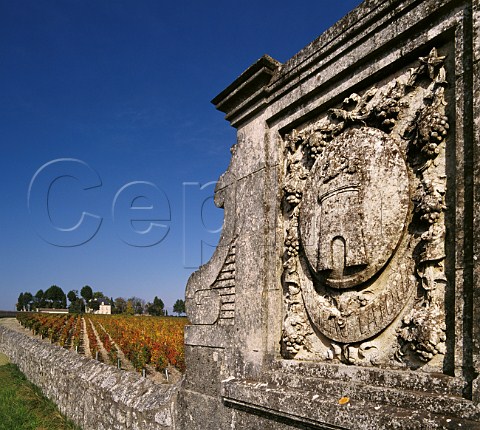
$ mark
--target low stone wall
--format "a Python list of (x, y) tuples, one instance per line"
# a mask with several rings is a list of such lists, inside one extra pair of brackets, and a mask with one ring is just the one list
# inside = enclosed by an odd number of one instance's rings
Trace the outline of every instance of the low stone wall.
[(178, 385), (158, 385), (134, 373), (129, 373), (73, 353), (66, 350), (4, 327), (0, 325), (0, 351), (9, 357), (12, 362), (16, 364), (29, 380), (38, 386), (46, 396), (57, 404), (61, 412), (85, 430), (115, 430), (134, 429), (138, 430), (161, 429), (175, 429), (175, 406), (177, 397)]
[(0, 310), (0, 318), (15, 318), (17, 313), (16, 311), (4, 311)]

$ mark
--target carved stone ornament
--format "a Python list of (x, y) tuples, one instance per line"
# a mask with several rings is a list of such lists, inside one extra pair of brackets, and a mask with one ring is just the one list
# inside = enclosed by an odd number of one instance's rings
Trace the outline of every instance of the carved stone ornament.
[(336, 289), (344, 289), (358, 285), (368, 280), (382, 268), (393, 254), (402, 236), (406, 225), (409, 203), (409, 182), (406, 164), (395, 140), (385, 133), (373, 128), (362, 127), (358, 129), (351, 128), (334, 139), (317, 159), (313, 166), (306, 184), (300, 211), (300, 229), (304, 251), (313, 272), (324, 284)]
[(336, 359), (349, 363), (406, 365), (412, 367), (445, 353), (445, 325), (444, 298), (446, 283), (443, 262), (445, 258), (445, 141), (449, 127), (445, 111), (444, 89), (447, 84), (443, 58), (434, 47), (427, 57), (420, 57), (418, 65), (378, 88), (370, 88), (361, 95), (353, 94), (338, 108), (330, 110), (327, 116), (299, 131), (295, 130), (286, 136), (284, 193), (285, 225), (284, 283), (286, 312), (282, 340), (284, 357)]
[[(320, 285), (342, 290), (357, 286), (369, 280), (381, 270), (393, 255), (405, 230), (409, 205), (409, 184), (406, 164), (395, 141), (385, 133), (373, 128), (362, 127), (349, 129), (334, 139), (316, 160), (306, 184), (300, 210), (300, 230), (304, 253), (309, 263), (311, 271), (318, 280)], [(355, 342), (369, 338), (389, 325), (404, 306), (406, 297), (410, 295), (414, 284), (394, 273), (375, 300), (368, 300), (367, 295), (347, 292), (332, 296), (335, 306), (320, 301), (316, 290), (306, 287), (304, 292), (306, 308), (316, 327), (330, 338), (340, 342)], [(378, 309), (380, 316), (375, 315)]]

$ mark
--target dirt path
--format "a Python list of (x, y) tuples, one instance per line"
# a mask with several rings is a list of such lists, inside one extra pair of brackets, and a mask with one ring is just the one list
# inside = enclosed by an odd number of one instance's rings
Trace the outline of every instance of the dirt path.
[(16, 318), (1, 318), (0, 321), (0, 325), (2, 325), (6, 327), (22, 333), (27, 334), (31, 337), (39, 337), (32, 334), (31, 330), (26, 329), (23, 327), (21, 325)]
[(82, 317), (82, 337), (83, 343), (84, 353), (87, 358), (92, 358), (87, 331), (87, 328), (85, 318)]
[(30, 337), (38, 339), (48, 343), (52, 343), (51, 342), (47, 337), (43, 339), (42, 339), (40, 335), (35, 335), (32, 330), (26, 328), (21, 325), (19, 321), (15, 318), (3, 318), (1, 319), (0, 320), (0, 325), (2, 325), (8, 328), (21, 333)]

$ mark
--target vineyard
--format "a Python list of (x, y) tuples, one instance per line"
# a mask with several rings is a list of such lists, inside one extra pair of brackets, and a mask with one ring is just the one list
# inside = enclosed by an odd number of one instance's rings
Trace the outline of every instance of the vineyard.
[(169, 317), (143, 317), (116, 315), (76, 315), (72, 314), (56, 315), (37, 313), (18, 313), (17, 318), (21, 325), (44, 339), (49, 339), (52, 343), (118, 367), (121, 360), (127, 368), (143, 371), (147, 368), (158, 372), (173, 367), (182, 373), (185, 369), (184, 348), (183, 339), (187, 318)]

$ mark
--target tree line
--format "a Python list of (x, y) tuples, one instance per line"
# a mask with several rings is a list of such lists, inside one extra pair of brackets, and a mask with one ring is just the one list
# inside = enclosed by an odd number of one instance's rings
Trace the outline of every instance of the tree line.
[[(29, 292), (23, 292), (19, 295), (16, 306), (17, 311), (35, 311), (40, 308), (48, 308), (63, 309), (67, 308), (67, 298), (69, 303), (68, 310), (72, 313), (81, 313), (98, 311), (101, 304), (111, 305), (111, 310), (112, 314), (121, 314), (132, 315), (145, 314), (157, 316), (166, 316), (168, 313), (162, 300), (156, 296), (152, 302), (147, 302), (143, 299), (135, 296), (126, 299), (122, 297), (112, 298), (108, 298), (102, 291), (94, 291), (89, 285), (85, 285), (80, 291), (76, 290), (72, 290), (65, 294), (61, 287), (54, 285), (44, 291), (40, 289), (35, 295)], [(178, 299), (173, 306), (173, 312), (180, 315), (185, 313), (185, 303), (183, 299)]]

